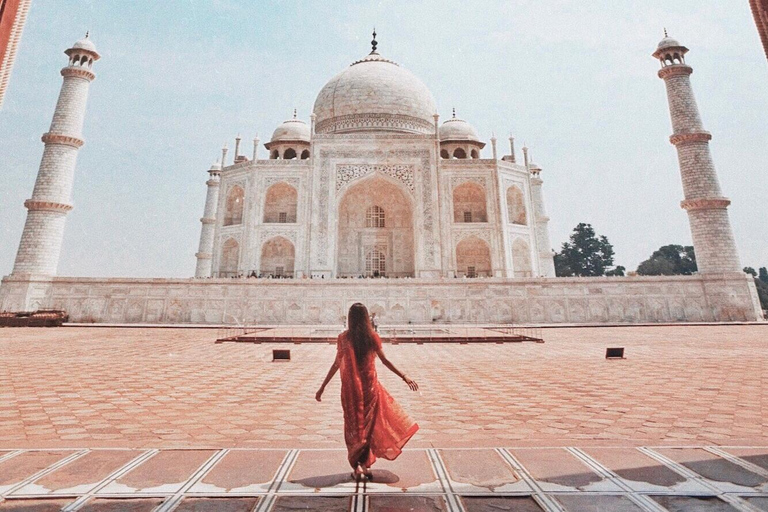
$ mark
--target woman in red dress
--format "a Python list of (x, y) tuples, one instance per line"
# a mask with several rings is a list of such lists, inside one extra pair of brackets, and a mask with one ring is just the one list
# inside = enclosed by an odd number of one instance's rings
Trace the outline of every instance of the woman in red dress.
[(344, 430), (349, 462), (354, 470), (353, 476), (358, 481), (372, 476), (370, 468), (378, 457), (393, 461), (399, 456), (403, 447), (419, 428), (378, 381), (375, 362), (377, 354), (385, 366), (405, 381), (412, 391), (418, 390), (417, 383), (398, 370), (385, 356), (379, 336), (374, 332), (367, 309), (363, 304), (355, 303), (350, 308), (348, 318), (348, 330), (338, 336), (336, 358), (316, 395), (316, 400), (320, 401), (326, 386), (339, 369), (341, 380), (341, 399), (344, 417)]

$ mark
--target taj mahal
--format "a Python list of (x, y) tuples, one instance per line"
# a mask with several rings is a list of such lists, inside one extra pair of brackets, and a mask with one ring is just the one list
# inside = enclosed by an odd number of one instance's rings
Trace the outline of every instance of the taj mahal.
[(402, 278), (503, 277), (555, 277), (539, 168), (532, 163), (517, 164), (513, 146), (509, 155), (496, 159), (496, 140), (491, 140), (494, 159), (479, 158), (485, 144), (470, 124), (454, 115), (440, 125), (434, 98), (427, 87), (413, 74), (377, 53), (375, 39), (372, 52), (331, 79), (318, 94), (309, 124), (295, 117), (279, 125), (265, 146), (269, 156), (259, 160), (257, 140), (252, 161), (241, 154), (238, 140), (232, 165), (215, 164), (211, 169), (195, 277), (251, 276), (333, 278), (370, 277)]
[(230, 163), (227, 148), (207, 172), (207, 189), (194, 279), (87, 278), (56, 275), (66, 216), (70, 210), (76, 157), (81, 147), (87, 97), (99, 53), (88, 35), (68, 49), (63, 84), (50, 129), (43, 137), (44, 151), (32, 197), (24, 203), (28, 212), (14, 267), (0, 287), (0, 311), (64, 309), (73, 321), (128, 323), (338, 324), (352, 302), (363, 301), (385, 323), (609, 323), (752, 320), (763, 318), (753, 283), (742, 271), (727, 212), (730, 201), (722, 195), (708, 145), (711, 135), (703, 129), (689, 78), (692, 68), (684, 61), (688, 48), (666, 36), (653, 53), (662, 66), (658, 76), (666, 83), (673, 129), (672, 144), (677, 148), (685, 197), (681, 205), (688, 214), (700, 272), (693, 276), (556, 278), (543, 191), (542, 168), (531, 162), (526, 147), (518, 161), (513, 138), (500, 149), (492, 136), (489, 149), (472, 125), (452, 111), (443, 122), (431, 92), (415, 75), (378, 52), (375, 31), (371, 51), (330, 79), (319, 92), (307, 120), (294, 116), (278, 126), (266, 144), (255, 138), (251, 156), (243, 155), (239, 136)]

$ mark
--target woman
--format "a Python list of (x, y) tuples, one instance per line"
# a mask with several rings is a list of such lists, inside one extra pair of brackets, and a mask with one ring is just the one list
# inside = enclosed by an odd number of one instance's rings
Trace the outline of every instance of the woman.
[(316, 395), (316, 401), (320, 401), (326, 386), (339, 369), (341, 380), (341, 398), (344, 417), (344, 430), (349, 462), (354, 470), (353, 477), (358, 481), (373, 477), (370, 468), (378, 457), (390, 460), (397, 459), (403, 447), (419, 428), (378, 381), (375, 364), (377, 354), (385, 366), (405, 381), (412, 391), (418, 390), (417, 383), (398, 370), (385, 356), (379, 336), (374, 332), (367, 309), (363, 304), (356, 303), (351, 306), (348, 316), (348, 329), (338, 336), (336, 358)]

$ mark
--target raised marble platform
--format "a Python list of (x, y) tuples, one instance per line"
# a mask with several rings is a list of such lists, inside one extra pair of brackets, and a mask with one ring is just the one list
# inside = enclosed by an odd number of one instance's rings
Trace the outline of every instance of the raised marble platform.
[(346, 311), (353, 302), (362, 302), (377, 314), (382, 324), (480, 323), (484, 324), (637, 323), (752, 321), (763, 319), (753, 281), (743, 273), (711, 275), (635, 277), (563, 278), (393, 279), (168, 279), (5, 276), (0, 287), (0, 310), (11, 311), (45, 309), (66, 310), (72, 322), (142, 323), (293, 324), (343, 324)]

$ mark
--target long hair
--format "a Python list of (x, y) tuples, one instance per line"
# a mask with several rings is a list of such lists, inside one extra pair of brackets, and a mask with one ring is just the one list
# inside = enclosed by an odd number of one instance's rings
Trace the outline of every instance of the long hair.
[(355, 303), (350, 307), (348, 315), (348, 332), (352, 343), (357, 361), (362, 361), (367, 354), (374, 350), (376, 346), (375, 339), (376, 335), (373, 328), (367, 308), (361, 303)]

